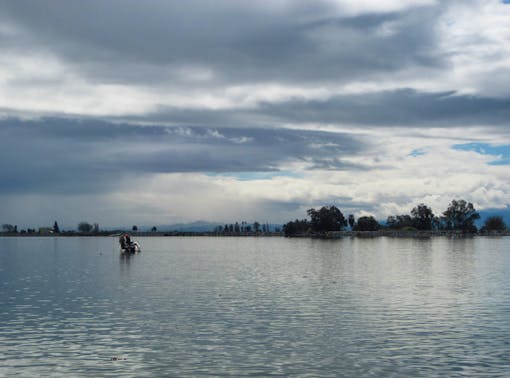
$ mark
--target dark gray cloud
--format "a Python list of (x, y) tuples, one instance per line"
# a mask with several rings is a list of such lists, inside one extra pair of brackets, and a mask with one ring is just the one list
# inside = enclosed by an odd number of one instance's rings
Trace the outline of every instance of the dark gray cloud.
[[(180, 82), (179, 70), (174, 72), (171, 68), (208, 67), (217, 75), (215, 82), (228, 83), (269, 81), (290, 82), (340, 82), (356, 78), (367, 79), (371, 76), (385, 74), (410, 67), (429, 68), (444, 65), (443, 57), (437, 54), (434, 22), (441, 7), (424, 7), (403, 12), (353, 16), (334, 16), (328, 4), (317, 0), (313, 5), (299, 1), (284, 10), (272, 5), (249, 5), (245, 2), (229, 1), (158, 1), (142, 2), (131, 0), (73, 2), (57, 0), (42, 3), (36, 0), (1, 2), (0, 11), (4, 18), (28, 31), (23, 39), (18, 34), (12, 43), (50, 50), (74, 65), (87, 76), (102, 82), (140, 83)], [(385, 32), (386, 25), (393, 25), (391, 32)]]
[(59, 119), (49, 119), (37, 121), (8, 120), (0, 122), (0, 139), (4, 142), (0, 154), (0, 169), (2, 173), (1, 192), (37, 192), (46, 191), (68, 193), (101, 192), (126, 184), (126, 180), (144, 174), (184, 172), (233, 172), (278, 171), (281, 167), (293, 162), (306, 162), (311, 169), (318, 165), (338, 168), (347, 167), (347, 163), (342, 162), (341, 157), (359, 154), (366, 146), (362, 142), (345, 134), (305, 131), (262, 129), (217, 129), (201, 127), (163, 127), (114, 124), (91, 120), (76, 121)]
[[(195, 88), (195, 93), (217, 95), (224, 86), (269, 83), (316, 86), (385, 79), (404, 70), (413, 77), (423, 78), (431, 72), (448, 68), (450, 56), (439, 48), (437, 19), (452, 1), (390, 13), (368, 13), (357, 15), (338, 15), (326, 1), (309, 2), (297, 1), (287, 7), (251, 4), (229, 0), (211, 2), (204, 0), (177, 2), (158, 0), (143, 3), (133, 0), (71, 2), (63, 0), (44, 1), (27, 0), (0, 3), (0, 19), (21, 27), (24, 32), (5, 36), (0, 41), (5, 49), (48, 50), (68, 63), (89, 81), (99, 84), (116, 83), (126, 85), (136, 84), (179, 96)], [(145, 112), (122, 120), (211, 127), (273, 127), (281, 123), (323, 123), (398, 126), (505, 125), (509, 114), (509, 100), (455, 95), (455, 88), (450, 92), (423, 93), (411, 88), (358, 94), (347, 94), (313, 100), (296, 97), (283, 101), (261, 103), (259, 107), (209, 109), (205, 107), (174, 105), (163, 99), (157, 111)], [(194, 69), (214, 72), (210, 79), (194, 81), (184, 71)], [(10, 79), (20, 87), (37, 79), (20, 76)], [(160, 102), (155, 94), (153, 106)]]
[(325, 99), (312, 100), (299, 98), (276, 102), (265, 102), (253, 109), (229, 109), (219, 110), (172, 108), (161, 108), (159, 112), (144, 116), (123, 117), (122, 120), (130, 122), (141, 122), (149, 120), (162, 123), (169, 122), (184, 125), (204, 125), (221, 128), (267, 127), (271, 125), (309, 123), (321, 124), (357, 125), (391, 127), (418, 127), (480, 126), (508, 127), (510, 118), (510, 98), (492, 98), (469, 95), (461, 95), (454, 92), (420, 92), (413, 89), (399, 89), (367, 93), (338, 95)]
[(278, 104), (272, 104), (268, 103), (262, 106), (260, 113), (290, 122), (307, 122), (356, 124), (378, 126), (405, 126), (409, 127), (418, 126), (436, 127), (474, 125), (497, 125), (508, 126), (510, 118), (510, 99), (483, 98), (475, 96), (457, 95), (453, 92), (423, 93), (410, 89), (394, 90), (363, 94), (334, 96), (326, 100), (296, 100)]

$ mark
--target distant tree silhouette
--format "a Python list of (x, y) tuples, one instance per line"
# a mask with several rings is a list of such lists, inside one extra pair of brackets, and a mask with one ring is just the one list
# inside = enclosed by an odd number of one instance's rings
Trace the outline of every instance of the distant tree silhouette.
[(386, 221), (386, 226), (391, 229), (400, 229), (409, 228), (413, 227), (413, 221), (410, 215), (409, 215), (403, 214), (405, 215), (389, 216)]
[(7, 233), (13, 233), (15, 229), (15, 228), (16, 227), (11, 224), (3, 224), (2, 226), (2, 230)]
[(254, 230), (257, 234), (260, 230), (260, 223), (257, 221), (255, 221), (253, 225), (254, 229)]
[(310, 229), (311, 225), (309, 221), (305, 219), (301, 220), (296, 219), (295, 221), (291, 221), (287, 223), (283, 226), (284, 235), (287, 236), (292, 236), (306, 234)]
[(53, 232), (57, 234), (61, 232), (60, 231), (57, 221), (55, 221), (53, 227)]
[(91, 232), (91, 231), (93, 227), (92, 225), (86, 222), (80, 222), (78, 226), (78, 231), (82, 232), (83, 233), (87, 233)]
[(151, 232), (157, 232), (157, 228), (158, 227), (154, 226), (151, 228)]
[(508, 228), (501, 216), (491, 216), (486, 219), (482, 228), (482, 231), (504, 231)]
[(423, 204), (420, 204), (411, 210), (412, 219), (412, 223), (415, 228), (419, 230), (432, 230), (433, 226), (434, 215), (431, 208)]
[(377, 231), (380, 227), (380, 226), (376, 219), (372, 216), (361, 216), (363, 217), (359, 217), (354, 228), (355, 231)]
[(445, 228), (449, 230), (460, 230), (464, 232), (472, 233), (478, 231), (474, 223), (480, 216), (474, 207), (472, 203), (469, 203), (464, 200), (453, 200), (450, 204), (446, 211), (444, 211), (442, 219), (445, 225)]
[(339, 209), (334, 206), (328, 207), (322, 207), (320, 210), (310, 209), (307, 212), (311, 219), (311, 225), (312, 231), (321, 233), (331, 231), (339, 231), (343, 229), (347, 224), (347, 223), (342, 213)]
[(134, 232), (138, 231), (138, 227), (135, 225), (132, 226), (132, 231)]

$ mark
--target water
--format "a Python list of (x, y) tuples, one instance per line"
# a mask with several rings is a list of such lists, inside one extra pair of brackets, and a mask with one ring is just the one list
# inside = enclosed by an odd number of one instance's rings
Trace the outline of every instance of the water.
[(105, 376), (168, 377), (205, 376), (284, 376), (359, 377), (510, 376), (510, 238), (436, 239), (423, 240), (379, 238), (373, 239), (346, 239), (334, 241), (274, 238), (202, 238), (139, 238), (144, 252), (129, 258), (120, 258), (116, 241), (111, 238), (0, 238), (0, 377), (50, 376), (55, 377)]

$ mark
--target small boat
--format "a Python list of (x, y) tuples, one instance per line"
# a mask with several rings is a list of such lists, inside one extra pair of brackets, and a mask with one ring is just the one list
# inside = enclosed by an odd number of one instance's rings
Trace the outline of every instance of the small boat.
[(141, 252), (141, 248), (138, 242), (134, 241), (132, 241), (130, 236), (126, 232), (119, 237), (120, 250), (121, 254), (132, 254), (139, 253)]

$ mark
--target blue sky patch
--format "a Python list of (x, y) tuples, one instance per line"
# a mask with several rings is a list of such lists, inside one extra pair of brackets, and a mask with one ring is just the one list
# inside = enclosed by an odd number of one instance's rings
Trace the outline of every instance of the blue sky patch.
[(427, 153), (422, 149), (416, 149), (412, 151), (411, 151), (409, 155), (409, 156), (416, 157), (425, 155)]
[[(474, 143), (460, 144), (452, 146), (456, 150), (473, 151), (483, 155), (489, 155), (494, 156), (494, 161), (489, 162), (489, 165), (510, 165), (510, 145), (494, 146), (489, 144), (473, 142)], [(510, 3), (510, 0), (507, 1)]]

